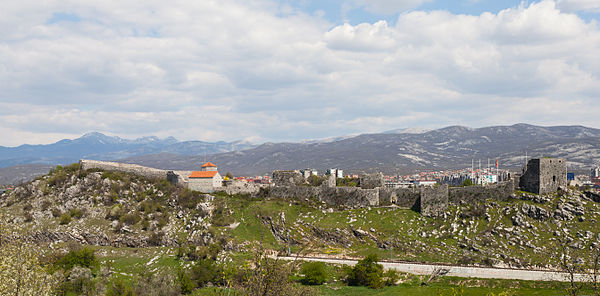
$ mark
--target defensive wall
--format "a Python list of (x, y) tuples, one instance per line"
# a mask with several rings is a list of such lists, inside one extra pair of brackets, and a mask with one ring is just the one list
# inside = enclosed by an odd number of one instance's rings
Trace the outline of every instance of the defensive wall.
[[(395, 205), (399, 207), (412, 209), (421, 213), (426, 216), (435, 216), (443, 214), (450, 204), (472, 203), (489, 199), (504, 201), (508, 200), (514, 194), (515, 184), (512, 180), (487, 186), (474, 186), (451, 188), (447, 185), (441, 185), (429, 187), (403, 188), (388, 188), (381, 186), (383, 177), (379, 174), (365, 175), (360, 177), (360, 187), (332, 187), (330, 182), (319, 187), (300, 185), (304, 180), (300, 173), (296, 171), (275, 171), (273, 175), (274, 185), (270, 189), (269, 195), (280, 198), (293, 199), (314, 198), (332, 206), (353, 207), (382, 206)], [(363, 184), (368, 188), (362, 188)]]
[(117, 171), (129, 173), (152, 179), (167, 179), (172, 183), (179, 186), (186, 187), (188, 181), (188, 177), (191, 173), (191, 171), (182, 171), (164, 170), (147, 167), (133, 164), (129, 164), (113, 162), (81, 159), (79, 162), (83, 170), (94, 169), (109, 171)]
[[(391, 205), (415, 210), (426, 216), (435, 216), (442, 215), (450, 204), (471, 203), (491, 199), (504, 201), (510, 199), (515, 189), (515, 183), (511, 180), (498, 184), (486, 186), (474, 186), (450, 188), (446, 185), (441, 185), (429, 187), (405, 188), (390, 188), (382, 187), (384, 177), (380, 174), (362, 175), (360, 181), (361, 187), (336, 187), (334, 178), (329, 177), (321, 186), (308, 186), (303, 176), (297, 171), (274, 171), (273, 176), (273, 186), (248, 183), (234, 180), (226, 182), (224, 186), (216, 190), (232, 194), (244, 194), (257, 195), (266, 193), (270, 196), (288, 199), (297, 199), (314, 198), (331, 206), (350, 207), (386, 206)], [(89, 160), (80, 160), (82, 169), (95, 169), (121, 171), (155, 179), (166, 179), (179, 186), (186, 187), (191, 171), (173, 171), (156, 169), (133, 164), (127, 164), (112, 162)], [(261, 188), (269, 188), (262, 192)]]

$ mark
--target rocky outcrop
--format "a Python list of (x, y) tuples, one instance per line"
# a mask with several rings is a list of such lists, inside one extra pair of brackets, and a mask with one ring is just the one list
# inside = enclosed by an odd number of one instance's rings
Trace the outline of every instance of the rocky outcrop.
[(554, 211), (553, 215), (555, 219), (568, 220), (572, 220), (576, 216), (583, 216), (585, 213), (585, 208), (580, 200), (572, 200), (565, 202), (563, 201), (559, 203), (556, 210)]
[(540, 207), (533, 205), (527, 204), (523, 204), (521, 208), (521, 212), (526, 215), (534, 219), (539, 220), (545, 220), (550, 218), (550, 214), (544, 209)]

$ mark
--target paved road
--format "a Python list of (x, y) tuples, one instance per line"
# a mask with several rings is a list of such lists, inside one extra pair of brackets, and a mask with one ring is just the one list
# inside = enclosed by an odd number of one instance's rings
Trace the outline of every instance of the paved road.
[[(446, 276), (498, 279), (531, 280), (532, 281), (561, 281), (566, 282), (570, 281), (568, 273), (532, 270), (514, 269), (492, 268), (454, 266), (426, 264), (407, 263), (381, 261), (379, 263), (383, 265), (385, 269), (395, 269), (402, 272), (410, 273), (420, 275), (428, 275), (432, 274), (434, 270), (441, 268), (449, 270)], [(280, 259), (287, 260), (291, 260), (318, 261), (328, 263), (336, 264), (353, 265), (357, 263), (357, 260), (343, 259), (337, 259), (310, 257), (293, 257), (281, 256)], [(585, 281), (590, 280), (585, 275), (575, 274), (575, 281)]]

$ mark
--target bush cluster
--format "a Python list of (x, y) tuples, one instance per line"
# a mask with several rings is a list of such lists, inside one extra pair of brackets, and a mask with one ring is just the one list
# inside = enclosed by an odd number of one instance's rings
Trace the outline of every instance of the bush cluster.
[(88, 268), (94, 268), (98, 263), (93, 249), (86, 247), (84, 247), (77, 250), (73, 250), (69, 251), (66, 255), (60, 258), (54, 262), (54, 266), (62, 268), (64, 270), (71, 270), (74, 266), (78, 266)]

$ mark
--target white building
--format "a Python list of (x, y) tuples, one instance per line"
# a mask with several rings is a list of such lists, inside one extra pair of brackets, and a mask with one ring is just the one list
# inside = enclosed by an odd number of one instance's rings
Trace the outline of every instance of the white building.
[(218, 172), (217, 166), (209, 162), (207, 162), (202, 166), (200, 171), (195, 171), (190, 174), (189, 179), (188, 185), (188, 189), (192, 190), (197, 191), (208, 193), (214, 192), (216, 188), (222, 187), (223, 180), (222, 176)]
[(418, 186), (435, 186), (437, 183), (437, 181), (433, 180), (419, 180), (421, 181), (417, 181), (414, 183)]
[(490, 174), (486, 174), (484, 175), (478, 175), (476, 178), (476, 182), (474, 182), (478, 185), (484, 185), (498, 183), (498, 176), (496, 175)]
[(337, 178), (344, 178), (343, 171), (343, 170), (335, 168), (331, 168), (333, 169), (328, 169), (326, 173), (328, 175), (333, 175)]
[(318, 176), (318, 171), (313, 169), (307, 168), (308, 169), (300, 170), (300, 171), (304, 178), (308, 178), (313, 175)]

